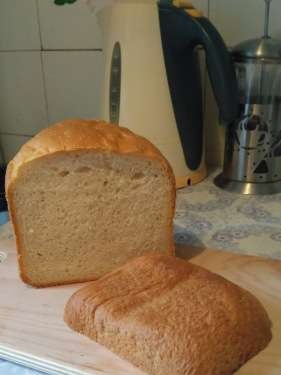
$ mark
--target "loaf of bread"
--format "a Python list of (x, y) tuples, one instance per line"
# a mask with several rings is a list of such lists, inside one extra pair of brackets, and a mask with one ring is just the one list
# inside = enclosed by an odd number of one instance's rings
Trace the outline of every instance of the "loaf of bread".
[(175, 257), (153, 254), (139, 257), (76, 292), (70, 299), (65, 308), (65, 321), (72, 329), (86, 335), (146, 372), (153, 375), (230, 375), (248, 360), (265, 347), (271, 339), (271, 324), (265, 310), (253, 295), (221, 277), (202, 268)]
[(150, 142), (126, 129), (99, 121), (68, 120), (45, 129), (24, 145), (14, 159), (9, 163), (6, 178), (6, 192), (10, 214), (16, 237), (19, 265), (21, 276), (25, 282), (38, 287), (93, 280), (133, 257), (152, 251), (161, 250), (165, 253), (173, 254), (172, 225), (175, 201), (175, 183), (172, 171), (167, 161)]

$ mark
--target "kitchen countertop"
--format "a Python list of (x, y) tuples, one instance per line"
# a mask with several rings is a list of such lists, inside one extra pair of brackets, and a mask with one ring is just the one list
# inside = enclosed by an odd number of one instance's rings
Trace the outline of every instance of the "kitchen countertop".
[(219, 173), (215, 170), (203, 183), (177, 191), (177, 204), (175, 218), (175, 238), (176, 242), (203, 248), (212, 248), (236, 252), (243, 254), (268, 257), (281, 260), (281, 194), (257, 196), (241, 195), (227, 192), (216, 187), (213, 183), (213, 179)]
[[(266, 196), (243, 196), (223, 191), (213, 185), (213, 179), (217, 172), (213, 172), (202, 184), (179, 190), (177, 194), (177, 201), (174, 232), (176, 242), (182, 244), (189, 244), (196, 247), (205, 247), (221, 249), (227, 251), (232, 251), (244, 254), (263, 256), (281, 260), (281, 194)], [(0, 359), (0, 375), (42, 375), (41, 373), (4, 361)], [(0, 239), (13, 236), (11, 226), (9, 222), (0, 228)], [(7, 221), (7, 215), (1, 212), (0, 219), (0, 225)]]

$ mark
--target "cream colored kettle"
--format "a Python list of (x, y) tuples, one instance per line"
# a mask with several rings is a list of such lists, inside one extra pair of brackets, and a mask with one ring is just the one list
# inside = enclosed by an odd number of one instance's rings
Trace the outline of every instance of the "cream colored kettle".
[[(188, 49), (188, 39), (184, 35), (187, 46), (182, 58), (178, 55), (181, 51), (173, 52), (169, 44), (174, 45), (179, 40), (177, 33), (181, 34), (182, 30), (176, 30), (178, 22), (183, 24), (189, 34), (188, 28), (196, 29), (198, 21), (184, 10), (173, 5), (171, 1), (140, 1), (116, 0), (98, 12), (98, 17), (104, 36), (105, 71), (102, 100), (101, 117), (108, 121), (127, 127), (137, 133), (146, 137), (157, 146), (169, 161), (174, 171), (178, 188), (200, 182), (207, 175), (204, 154), (204, 144), (201, 84), (198, 59), (195, 50), (196, 42)], [(219, 48), (224, 48), (228, 56), (226, 48), (222, 42)], [(170, 35), (170, 30), (174, 30), (176, 34)], [(173, 38), (169, 42), (168, 37)]]

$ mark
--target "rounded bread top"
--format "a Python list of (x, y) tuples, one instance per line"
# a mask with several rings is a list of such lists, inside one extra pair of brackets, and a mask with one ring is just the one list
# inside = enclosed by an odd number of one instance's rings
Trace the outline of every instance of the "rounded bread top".
[(33, 160), (41, 157), (59, 152), (81, 150), (96, 150), (116, 153), (121, 154), (132, 154), (141, 156), (160, 161), (162, 165), (172, 175), (171, 167), (168, 162), (157, 148), (153, 144), (143, 137), (137, 135), (125, 128), (99, 120), (70, 119), (57, 123), (41, 131), (21, 147), (19, 151), (11, 161), (9, 162), (6, 175), (6, 192), (10, 184), (16, 177), (19, 170), (22, 165)]

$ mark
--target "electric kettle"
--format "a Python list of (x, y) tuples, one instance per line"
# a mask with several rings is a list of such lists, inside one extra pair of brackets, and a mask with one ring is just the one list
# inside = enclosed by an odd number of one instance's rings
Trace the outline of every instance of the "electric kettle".
[(235, 72), (230, 55), (219, 33), (207, 18), (203, 17), (201, 13), (184, 2), (176, 0), (144, 1), (116, 0), (98, 12), (98, 17), (104, 36), (105, 71), (102, 100), (101, 117), (116, 124), (120, 124), (147, 138), (157, 146), (169, 161), (174, 171), (178, 187), (198, 183), (207, 176), (204, 154), (203, 100), (198, 50), (197, 46), (202, 46), (206, 53), (206, 61), (210, 79), (218, 105), (222, 121), (227, 124), (232, 122), (238, 115), (238, 92)]

